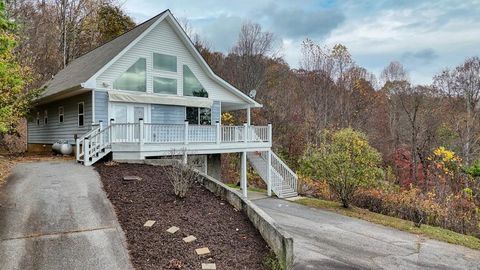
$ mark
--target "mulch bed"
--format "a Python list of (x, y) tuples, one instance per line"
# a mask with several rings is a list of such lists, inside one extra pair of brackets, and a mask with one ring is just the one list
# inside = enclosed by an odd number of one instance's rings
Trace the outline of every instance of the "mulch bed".
[[(169, 169), (164, 167), (134, 164), (123, 164), (108, 166), (102, 163), (95, 166), (100, 175), (108, 197), (114, 206), (121, 225), (126, 235), (133, 264), (136, 269), (201, 269), (201, 263), (215, 263), (218, 269), (267, 269), (262, 263), (269, 252), (269, 248), (259, 233), (253, 226), (244, 213), (235, 210), (231, 205), (217, 197), (198, 183), (194, 184), (186, 198), (182, 200), (177, 199), (173, 193), (173, 188), (164, 170)], [(209, 256), (200, 257), (195, 252), (195, 248), (208, 247), (211, 252)], [(139, 176), (143, 180), (135, 181), (124, 181), (123, 176)], [(185, 243), (182, 238), (192, 234), (198, 239), (190, 243)], [(165, 231), (172, 226), (176, 226), (181, 229), (173, 235)], [(142, 226), (148, 220), (156, 220), (155, 224), (150, 228)], [(179, 263), (183, 268), (175, 268)]]

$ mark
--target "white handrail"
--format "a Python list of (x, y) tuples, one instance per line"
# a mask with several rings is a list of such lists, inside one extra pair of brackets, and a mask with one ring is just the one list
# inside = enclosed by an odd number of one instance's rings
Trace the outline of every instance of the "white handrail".
[(289, 173), (297, 179), (298, 179), (298, 176), (284, 163), (272, 150), (271, 153), (274, 158), (275, 159), (282, 165), (286, 168)]

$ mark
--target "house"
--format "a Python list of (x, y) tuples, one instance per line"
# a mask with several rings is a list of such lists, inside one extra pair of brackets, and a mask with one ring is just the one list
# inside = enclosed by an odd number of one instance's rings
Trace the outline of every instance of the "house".
[[(122, 35), (76, 59), (46, 83), (46, 90), (38, 101), (33, 120), (28, 123), (28, 143), (30, 149), (54, 143), (61, 139), (75, 146), (76, 160), (89, 166), (111, 152), (113, 160), (134, 160), (166, 156), (181, 152), (185, 162), (193, 156), (202, 159), (206, 172), (218, 178), (220, 169), (220, 153), (241, 153), (241, 183), (246, 197), (247, 159), (267, 184), (269, 193), (274, 192), (281, 197), (296, 196), (297, 176), (271, 151), (272, 141), (272, 126), (253, 126), (250, 121), (250, 109), (261, 108), (260, 104), (225, 81), (215, 74), (201, 56), (170, 11), (166, 10)], [(248, 121), (242, 126), (227, 126), (221, 124), (221, 113), (246, 109)]]

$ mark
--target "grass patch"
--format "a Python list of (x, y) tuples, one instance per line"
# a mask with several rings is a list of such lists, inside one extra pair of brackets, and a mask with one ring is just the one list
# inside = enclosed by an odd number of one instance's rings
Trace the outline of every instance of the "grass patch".
[[(249, 191), (263, 193), (267, 193), (267, 191), (268, 190), (259, 188), (253, 187), (248, 187), (247, 190)], [(229, 183), (225, 185), (229, 186), (230, 188), (239, 189), (241, 188), (235, 184)]]
[(352, 206), (347, 209), (342, 207), (340, 203), (332, 201), (323, 200), (314, 198), (302, 198), (294, 202), (304, 205), (335, 212), (347, 216), (357, 218), (378, 224), (394, 228), (411, 233), (425, 236), (429, 238), (441, 241), (464, 246), (470, 248), (480, 250), (480, 239), (476, 238), (477, 237), (462, 234), (438, 227), (423, 225), (419, 228), (414, 226), (413, 222), (401, 219), (372, 212), (368, 210)]
[(267, 269), (272, 270), (283, 270), (283, 268), (280, 263), (275, 254), (273, 251), (270, 251), (265, 257), (263, 261), (263, 264)]

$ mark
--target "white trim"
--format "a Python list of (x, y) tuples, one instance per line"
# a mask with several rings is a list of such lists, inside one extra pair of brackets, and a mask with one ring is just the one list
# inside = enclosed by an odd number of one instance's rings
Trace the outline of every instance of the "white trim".
[(219, 119), (219, 123), (221, 126), (222, 122), (222, 103), (223, 102), (219, 101), (219, 114), (220, 114)]
[(96, 122), (95, 115), (95, 90), (92, 90), (91, 98), (92, 106), (92, 122), (96, 123), (94, 122)]
[[(174, 30), (181, 38), (181, 39), (197, 61), (201, 63), (201, 66), (206, 72), (209, 77), (215, 80), (231, 92), (244, 100), (248, 103), (254, 105), (250, 107), (259, 108), (263, 106), (240, 91), (214, 73), (200, 54), (192, 42), (178, 22), (168, 9), (164, 14), (140, 35), (113, 58), (84, 83), (80, 84), (84, 87), (89, 88), (95, 88), (97, 78), (103, 73), (122, 56), (142, 39), (160, 23), (165, 19), (168, 18), (167, 23), (168, 21)], [(153, 59), (153, 53), (152, 55), (152, 61)], [(177, 67), (177, 73), (178, 71), (178, 65)]]

